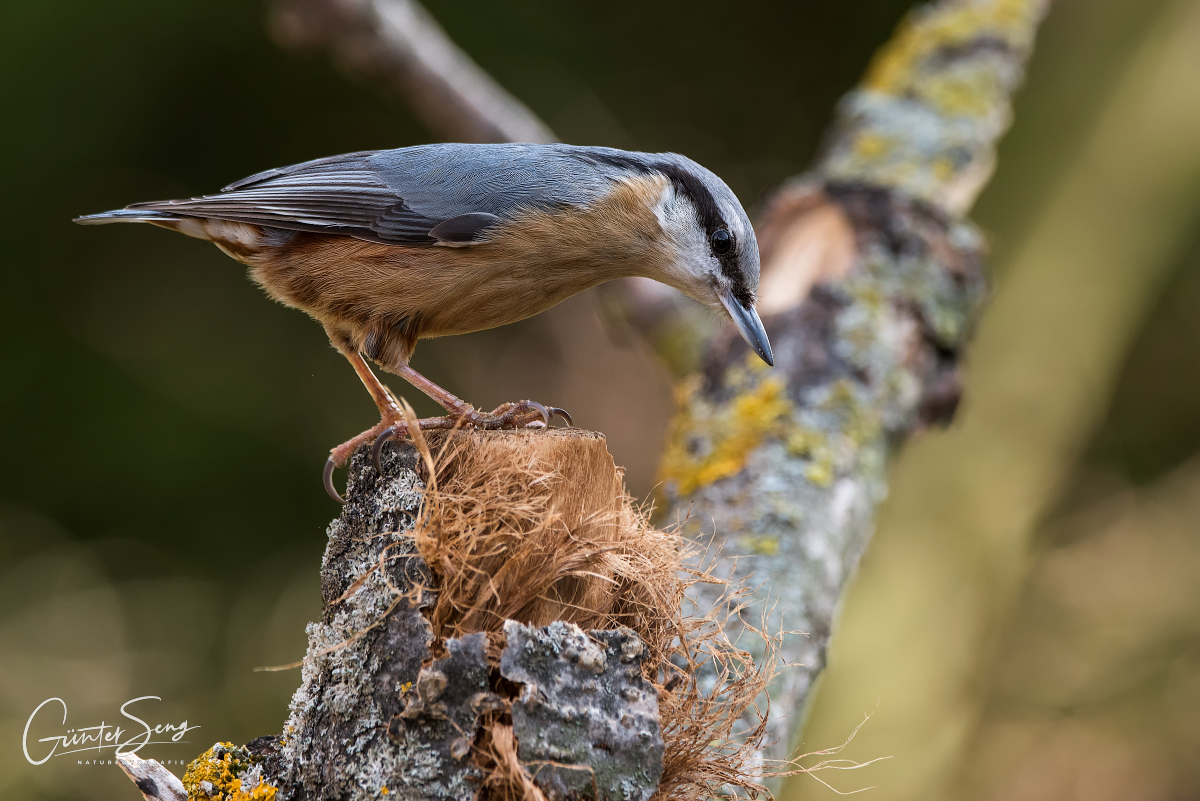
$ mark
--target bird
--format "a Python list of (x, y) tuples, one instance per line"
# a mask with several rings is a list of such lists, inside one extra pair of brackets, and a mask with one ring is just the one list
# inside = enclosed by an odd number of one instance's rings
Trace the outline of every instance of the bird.
[(358, 446), (373, 440), (376, 468), (384, 442), (409, 433), (401, 405), (366, 362), (399, 376), (444, 408), (446, 415), (417, 421), (421, 429), (468, 427), (491, 429), (549, 425), (553, 415), (573, 424), (565, 410), (525, 400), (483, 413), (415, 371), (409, 364), (418, 340), (490, 329), (531, 317), (586, 289), (617, 278), (640, 276), (662, 282), (730, 318), (751, 349), (770, 366), (774, 360), (767, 334), (755, 307), (760, 273), (758, 244), (749, 218), (733, 191), (714, 173), (683, 155), (561, 144), (487, 144), (441, 143), (336, 155), (265, 171), (232, 183), (216, 193), (184, 199), (133, 203), (125, 208), (76, 218), (79, 224), (147, 223), (210, 242), (249, 268), (249, 277), (275, 300), (305, 312), (322, 325), (333, 346), (348, 359), (379, 409), (380, 423), (332, 449), (322, 476), (327, 493), (344, 503), (331, 478)]

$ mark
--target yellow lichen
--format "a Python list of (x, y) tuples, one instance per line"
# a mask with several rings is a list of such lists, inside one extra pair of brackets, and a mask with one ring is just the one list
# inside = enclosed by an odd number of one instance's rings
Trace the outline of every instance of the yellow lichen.
[[(249, 790), (243, 790), (238, 775), (253, 766), (255, 758), (245, 750), (228, 743), (218, 743), (192, 762), (188, 767), (182, 780), (190, 801), (274, 801), (277, 788), (264, 781)], [(200, 786), (202, 782), (210, 783), (215, 794), (211, 795)], [(219, 748), (221, 755), (216, 755)]]
[(813, 451), (822, 446), (825, 438), (818, 432), (805, 428), (797, 427), (789, 433), (785, 441), (785, 445), (790, 455), (801, 458), (808, 458)]
[(827, 436), (822, 432), (808, 428), (796, 427), (788, 433), (785, 444), (789, 454), (796, 457), (808, 459), (810, 463), (805, 469), (805, 477), (815, 485), (825, 487), (831, 483), (834, 475), (834, 455)]
[(877, 411), (864, 404), (850, 381), (845, 378), (832, 383), (828, 396), (821, 405), (823, 409), (838, 414), (841, 420), (838, 431), (843, 438), (856, 447), (877, 438), (880, 432), (881, 422)]
[[(698, 399), (698, 379), (694, 377), (682, 383), (676, 393), (680, 412), (673, 423), (663, 461), (662, 479), (675, 484), (676, 490), (684, 495), (741, 471), (749, 454), (763, 442), (768, 433), (790, 418), (793, 406), (787, 396), (784, 382), (776, 377), (766, 377), (756, 382), (750, 380), (748, 368), (736, 366), (727, 371), (727, 383), (741, 390), (732, 401), (715, 408)], [(707, 446), (698, 453), (695, 442), (700, 437)]]
[[(976, 0), (972, 2), (943, 3), (929, 10), (909, 15), (893, 38), (875, 57), (864, 80), (864, 86), (871, 90), (895, 96), (904, 96), (917, 91), (924, 81), (923, 72), (932, 56), (951, 48), (960, 47), (985, 37), (1001, 40), (1016, 48), (1028, 47), (1036, 19), (1042, 14), (1046, 0)], [(944, 112), (966, 115), (985, 113), (991, 104), (980, 100), (994, 87), (959, 87), (966, 89), (966, 94), (957, 91), (930, 98)]]
[(894, 143), (888, 138), (876, 133), (867, 133), (856, 138), (853, 144), (855, 154), (859, 157), (865, 159), (873, 159), (884, 155), (893, 149)]
[(954, 177), (955, 167), (954, 163), (949, 159), (944, 157), (940, 157), (934, 160), (932, 167), (934, 175), (938, 180), (947, 181)]
[(921, 84), (920, 96), (945, 115), (957, 117), (985, 117), (995, 106), (995, 100), (1002, 88), (997, 82), (994, 70), (986, 66), (966, 73), (944, 75), (928, 78)]
[(805, 469), (805, 477), (816, 486), (824, 488), (828, 487), (832, 483), (834, 475), (834, 467), (831, 453), (827, 454), (825, 458), (812, 461)]
[(755, 536), (753, 537), (745, 537), (740, 540), (747, 552), (765, 556), (774, 556), (778, 554), (780, 547), (778, 536)]

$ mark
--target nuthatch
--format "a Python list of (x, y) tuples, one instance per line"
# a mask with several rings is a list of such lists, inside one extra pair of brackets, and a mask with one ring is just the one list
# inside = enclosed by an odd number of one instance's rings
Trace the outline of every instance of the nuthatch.
[(526, 426), (565, 412), (528, 401), (507, 404), (483, 414), (413, 370), (408, 364), (418, 339), (473, 332), (529, 318), (585, 289), (616, 278), (642, 275), (674, 287), (701, 303), (726, 312), (750, 346), (768, 364), (774, 362), (768, 338), (754, 306), (759, 280), (759, 254), (754, 231), (737, 197), (718, 176), (678, 154), (647, 154), (597, 147), (518, 144), (437, 144), (340, 155), (259, 173), (204, 197), (133, 204), (125, 209), (77, 218), (78, 223), (146, 222), (209, 241), (250, 268), (251, 277), (274, 299), (308, 313), (323, 325), (333, 345), (349, 360), (380, 409), (381, 423), (332, 450), (325, 469), (325, 487), (335, 499), (331, 475), (359, 444), (375, 439), (377, 456), (385, 440), (408, 431), (399, 405), (366, 364), (364, 356), (405, 379), (447, 409), (447, 416), (419, 421), (422, 428)]

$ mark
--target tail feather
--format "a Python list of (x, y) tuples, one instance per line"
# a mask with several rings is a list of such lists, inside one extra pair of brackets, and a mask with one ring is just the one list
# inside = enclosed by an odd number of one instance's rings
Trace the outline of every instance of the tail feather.
[(120, 209), (97, 214), (81, 216), (72, 220), (76, 223), (84, 225), (96, 225), (126, 222), (143, 222), (147, 223), (179, 221), (180, 217), (170, 213), (144, 210)]

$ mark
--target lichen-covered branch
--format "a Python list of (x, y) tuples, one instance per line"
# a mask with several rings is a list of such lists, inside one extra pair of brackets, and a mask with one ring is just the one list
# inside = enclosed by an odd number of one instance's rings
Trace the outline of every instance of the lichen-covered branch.
[(527, 763), (543, 765), (538, 777), (550, 799), (597, 798), (607, 801), (648, 801), (659, 785), (663, 770), (664, 749), (656, 691), (642, 679), (640, 667), (646, 652), (642, 642), (630, 630), (585, 633), (573, 624), (553, 623), (541, 630), (511, 621), (505, 627), (508, 645), (499, 664), (503, 677), (523, 685), (521, 696), (512, 705), (513, 731), (519, 745), (518, 756)]
[[(960, 398), (959, 365), (985, 294), (982, 235), (963, 217), (993, 170), (995, 144), (1009, 123), (1010, 96), (1020, 81), (1047, 0), (940, 0), (913, 11), (877, 56), (860, 87), (843, 99), (821, 155), (811, 172), (785, 186), (770, 203), (758, 229), (764, 258), (760, 305), (775, 349), (776, 368), (762, 366), (731, 331), (719, 335), (708, 345), (700, 370), (682, 381), (662, 468), (668, 517), (686, 520), (685, 531), (719, 553), (738, 556), (734, 578), (753, 576), (774, 628), (788, 631), (781, 655), (790, 663), (771, 688), (771, 730), (776, 743), (765, 756), (785, 759), (811, 682), (822, 668), (839, 598), (872, 532), (876, 508), (887, 492), (885, 469), (890, 456), (913, 430), (950, 419)], [(692, 598), (702, 606), (717, 602), (698, 584)]]
[(434, 133), (451, 141), (482, 142), (551, 142), (556, 137), (525, 105), (511, 95), (450, 40), (430, 14), (415, 0), (272, 0), (270, 24), (275, 37), (290, 48), (307, 51), (328, 51), (336, 63), (349, 74), (381, 85), (405, 99)]
[(1038, 26), (1050, 0), (944, 0), (915, 9), (894, 36), (876, 55), (860, 86), (844, 98), (815, 172), (825, 181), (862, 183), (890, 188), (910, 198), (924, 201), (956, 217), (966, 214), (993, 172), (996, 144), (1011, 122), (1010, 96), (1020, 83)]

